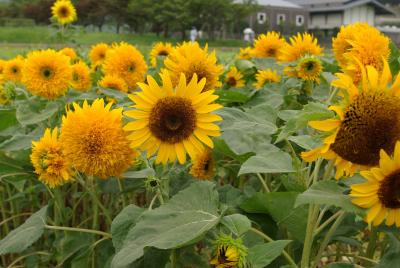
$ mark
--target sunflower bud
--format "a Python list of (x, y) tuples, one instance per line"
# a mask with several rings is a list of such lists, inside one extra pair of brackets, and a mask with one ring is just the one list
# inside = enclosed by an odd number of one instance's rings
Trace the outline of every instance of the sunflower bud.
[(215, 244), (215, 256), (210, 262), (211, 265), (216, 268), (223, 268), (236, 267), (240, 268), (245, 267), (246, 261), (247, 251), (248, 251), (247, 247), (243, 245), (242, 239), (235, 239), (230, 236), (221, 234), (217, 239), (214, 244)]

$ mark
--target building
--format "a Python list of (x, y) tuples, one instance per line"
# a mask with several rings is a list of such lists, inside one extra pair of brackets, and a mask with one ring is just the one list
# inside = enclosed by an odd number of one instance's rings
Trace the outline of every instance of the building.
[[(258, 8), (256, 12), (249, 17), (249, 26), (254, 30), (256, 34), (264, 33), (268, 31), (278, 31), (284, 34), (291, 34), (300, 31), (304, 31), (308, 23), (308, 11), (303, 7), (299, 5), (283, 0), (258, 0)], [(238, 0), (237, 3), (242, 2)]]
[(309, 13), (309, 17), (310, 17), (307, 29), (314, 30), (334, 30), (340, 28), (340, 26), (358, 22), (366, 22), (373, 26), (375, 25), (377, 16), (388, 15), (394, 16), (396, 14), (387, 7), (376, 0), (288, 0), (292, 3), (304, 7)]

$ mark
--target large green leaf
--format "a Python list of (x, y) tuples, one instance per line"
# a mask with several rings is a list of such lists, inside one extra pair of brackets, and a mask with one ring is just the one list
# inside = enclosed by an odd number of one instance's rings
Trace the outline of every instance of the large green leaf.
[(18, 122), (16, 118), (16, 113), (15, 109), (7, 108), (4, 108), (0, 109), (0, 131), (3, 130), (4, 130), (12, 126), (17, 124)]
[(11, 253), (19, 253), (25, 250), (40, 238), (44, 231), (45, 221), (47, 210), (47, 205), (38, 211), (27, 219), (25, 223), (9, 233), (5, 238), (0, 241), (0, 255)]
[(56, 113), (59, 109), (59, 104), (56, 102), (47, 102), (44, 108), (40, 110), (36, 107), (32, 107), (35, 102), (34, 100), (32, 101), (27, 101), (22, 103), (17, 107), (16, 116), (17, 120), (22, 124), (20, 125), (27, 125), (36, 124), (45, 120), (49, 118)]
[(231, 214), (233, 215), (224, 216), (221, 220), (221, 224), (228, 228), (231, 232), (237, 236), (240, 236), (246, 232), (251, 228), (251, 223), (249, 219), (245, 216), (240, 214)]
[(303, 193), (298, 196), (296, 202), (295, 207), (300, 206), (304, 204), (312, 204), (327, 205), (339, 207), (346, 211), (361, 214), (363, 214), (363, 210), (356, 206), (352, 204), (350, 197), (342, 193), (346, 190), (346, 188), (339, 186), (336, 181), (322, 181), (313, 185), (307, 190)]
[(160, 207), (150, 211), (146, 211), (135, 226), (130, 230), (123, 244), (122, 248), (113, 259), (112, 263), (112, 267), (123, 267), (130, 264), (143, 255), (145, 247), (153, 247), (163, 249), (177, 248), (191, 243), (202, 237), (206, 232), (212, 228), (219, 222), (220, 218), (218, 211), (218, 194), (214, 188), (214, 184), (210, 182), (197, 182), (177, 194), (166, 204)]
[(252, 268), (262, 268), (267, 266), (268, 265), (278, 257), (281, 255), (284, 249), (291, 241), (289, 240), (277, 240), (279, 241), (275, 241), (268, 243), (260, 244), (252, 247), (249, 249), (248, 260), (251, 265)]
[(112, 241), (114, 246), (117, 251), (121, 249), (123, 242), (129, 231), (136, 223), (145, 210), (146, 209), (138, 207), (132, 204), (124, 208), (114, 219), (111, 226)]
[(295, 170), (293, 169), (291, 157), (287, 153), (280, 151), (275, 152), (271, 152), (267, 154), (263, 155), (259, 155), (250, 157), (241, 167), (240, 172), (239, 170), (239, 175), (253, 173), (281, 173), (294, 172)]

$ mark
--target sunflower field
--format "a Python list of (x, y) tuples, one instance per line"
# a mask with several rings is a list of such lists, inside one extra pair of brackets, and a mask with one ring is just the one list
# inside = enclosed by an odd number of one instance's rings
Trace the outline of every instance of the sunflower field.
[[(400, 67), (400, 52), (381, 31), (362, 22), (342, 27), (332, 42), (332, 49), (324, 49), (312, 34), (302, 33), (287, 38), (273, 31), (260, 35), (251, 47), (242, 48), (229, 60), (222, 61), (214, 50), (195, 42), (155, 43), (150, 53), (143, 53), (133, 43), (94, 44), (89, 50), (77, 50), (66, 45), (62, 48), (37, 50), (0, 62), (0, 267), (148, 268), (263, 267), (297, 268), (400, 267)], [(77, 17), (75, 8), (69, 0), (57, 0), (52, 8), (53, 23), (65, 43)]]

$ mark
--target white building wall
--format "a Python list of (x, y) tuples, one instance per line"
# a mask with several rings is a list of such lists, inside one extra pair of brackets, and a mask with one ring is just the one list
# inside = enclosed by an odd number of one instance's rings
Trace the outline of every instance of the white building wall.
[(344, 18), (343, 23), (346, 25), (351, 24), (357, 22), (366, 22), (373, 26), (374, 25), (375, 11), (373, 7), (368, 5), (361, 5), (363, 6), (358, 6), (348, 9), (344, 11)]
[(328, 13), (324, 14), (315, 14), (311, 15), (311, 21), (310, 28), (313, 29), (330, 29), (334, 28), (339, 27), (344, 24), (343, 23), (343, 15), (340, 13)]

